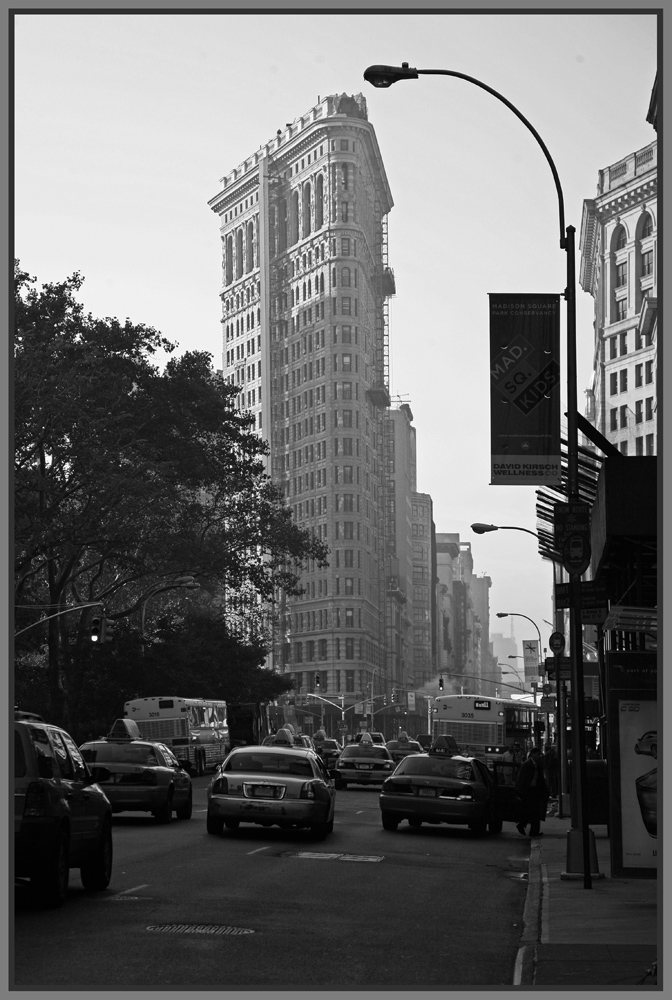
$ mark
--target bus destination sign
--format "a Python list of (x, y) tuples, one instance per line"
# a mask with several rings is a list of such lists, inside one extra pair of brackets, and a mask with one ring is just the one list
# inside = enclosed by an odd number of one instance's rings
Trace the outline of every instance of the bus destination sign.
[(490, 710), (491, 706), (491, 702), (488, 700), (474, 700), (474, 710)]

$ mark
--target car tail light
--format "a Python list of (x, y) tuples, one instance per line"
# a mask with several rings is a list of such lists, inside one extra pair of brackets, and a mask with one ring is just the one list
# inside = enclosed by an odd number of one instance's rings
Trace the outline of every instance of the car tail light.
[(300, 798), (305, 799), (316, 799), (315, 785), (311, 782), (306, 782), (301, 786)]
[(228, 794), (228, 782), (226, 777), (220, 775), (214, 780), (212, 788), (212, 794)]
[(456, 797), (458, 801), (473, 801), (474, 797), (472, 790), (467, 790), (457, 795)]
[(47, 791), (44, 786), (37, 782), (32, 782), (28, 787), (26, 792), (23, 815), (25, 817), (41, 817), (48, 814), (49, 798)]
[(408, 781), (402, 782), (398, 781), (391, 777), (383, 782), (382, 788), (387, 792), (391, 794), (400, 794), (405, 793), (412, 794), (413, 789), (411, 785)]

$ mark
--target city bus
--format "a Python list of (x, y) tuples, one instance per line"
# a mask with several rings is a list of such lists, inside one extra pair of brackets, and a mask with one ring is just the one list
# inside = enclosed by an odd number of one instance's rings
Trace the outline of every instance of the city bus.
[(522, 749), (529, 748), (538, 736), (539, 710), (534, 703), (518, 700), (469, 694), (459, 695), (441, 695), (435, 698), (432, 713), (432, 737), (434, 741), (439, 735), (452, 735), (461, 749), (472, 755), (491, 761), (500, 757), (513, 742), (519, 742)]
[(177, 758), (189, 762), (190, 770), (201, 776), (207, 768), (214, 768), (225, 759), (230, 749), (226, 702), (209, 699), (187, 698), (171, 696), (157, 696), (130, 700), (124, 704), (124, 716), (136, 722), (143, 738), (161, 742), (170, 747)]

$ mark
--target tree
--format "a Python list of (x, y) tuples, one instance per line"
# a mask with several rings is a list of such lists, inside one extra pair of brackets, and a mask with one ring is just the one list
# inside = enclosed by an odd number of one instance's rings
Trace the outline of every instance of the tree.
[(62, 282), (38, 288), (17, 262), (15, 269), (15, 589), (17, 604), (33, 606), (47, 616), (47, 650), (51, 713), (54, 720), (68, 722), (67, 697), (92, 652), (87, 632), (92, 611), (63, 615), (71, 606), (101, 602), (105, 616), (119, 620), (137, 610), (152, 588), (190, 574), (211, 594), (250, 591), (261, 601), (271, 600), (278, 587), (296, 593), (301, 568), (306, 559), (326, 560), (327, 546), (292, 522), (291, 513), (263, 469), (267, 447), (253, 431), (249, 416), (234, 409), (233, 390), (212, 370), (210, 354), (193, 351), (169, 360), (162, 373), (151, 359), (159, 349), (171, 354), (175, 347), (151, 327), (88, 315), (76, 298), (83, 279), (76, 273)]

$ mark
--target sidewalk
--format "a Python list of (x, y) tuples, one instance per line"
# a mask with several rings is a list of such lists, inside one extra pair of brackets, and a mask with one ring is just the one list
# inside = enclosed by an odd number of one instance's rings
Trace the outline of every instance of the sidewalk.
[(568, 989), (589, 986), (650, 988), (659, 990), (662, 979), (652, 967), (663, 955), (658, 956), (657, 880), (648, 878), (611, 878), (610, 840), (605, 826), (592, 826), (600, 878), (592, 873), (592, 889), (585, 889), (582, 873), (578, 878), (561, 879), (567, 868), (567, 833), (571, 826), (569, 818), (548, 817), (542, 825), (543, 837), (530, 839), (529, 880), (524, 915), (524, 926), (514, 976), (514, 986), (554, 986)]

